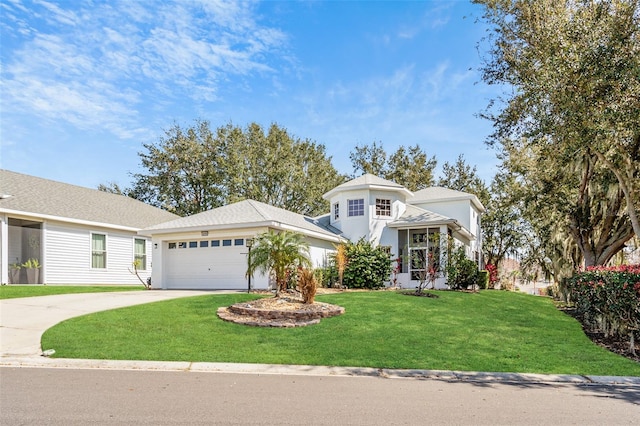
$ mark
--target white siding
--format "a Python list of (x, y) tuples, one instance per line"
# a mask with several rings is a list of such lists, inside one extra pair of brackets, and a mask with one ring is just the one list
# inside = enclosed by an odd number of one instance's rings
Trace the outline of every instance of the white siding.
[[(131, 273), (134, 256), (134, 238), (148, 239), (131, 232), (101, 228), (89, 227), (58, 222), (48, 222), (44, 234), (46, 245), (45, 259), (43, 263), (44, 282), (48, 284), (135, 284), (142, 285), (136, 276)], [(107, 239), (107, 267), (103, 269), (91, 269), (91, 233), (105, 234)], [(152, 251), (149, 243), (147, 246), (147, 270), (138, 272), (144, 281), (150, 274), (150, 270)]]
[(329, 259), (330, 254), (335, 252), (335, 245), (330, 242), (313, 238), (307, 238), (307, 242), (309, 243), (309, 251), (311, 263), (313, 268), (324, 267), (328, 265)]

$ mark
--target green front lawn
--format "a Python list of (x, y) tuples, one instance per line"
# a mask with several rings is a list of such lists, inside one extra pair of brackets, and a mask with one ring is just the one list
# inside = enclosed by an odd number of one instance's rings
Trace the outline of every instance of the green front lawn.
[(37, 285), (31, 284), (29, 285), (6, 285), (0, 286), (0, 299), (4, 299), (41, 296), (76, 293), (112, 292), (121, 291), (128, 291), (145, 290), (142, 285), (138, 286), (65, 286)]
[(549, 299), (508, 292), (484, 291), (479, 293), (438, 292), (438, 299), (407, 296), (391, 292), (357, 292), (320, 296), (316, 300), (341, 305), (347, 309), (344, 315), (323, 320), (319, 325), (292, 329), (254, 328), (221, 321), (216, 315), (216, 308), (258, 296), (244, 295), (215, 295), (184, 298), (103, 312), (67, 320), (47, 331), (42, 338), (42, 349), (56, 349), (55, 357), (74, 358), (292, 364), (418, 369), (640, 376), (640, 364), (604, 350), (591, 342), (584, 334), (578, 322), (557, 310)]

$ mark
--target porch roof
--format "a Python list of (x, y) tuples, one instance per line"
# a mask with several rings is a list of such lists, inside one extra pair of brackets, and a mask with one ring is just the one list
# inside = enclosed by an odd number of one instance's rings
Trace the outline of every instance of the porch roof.
[(407, 205), (406, 212), (398, 219), (387, 224), (387, 226), (391, 228), (403, 229), (427, 227), (432, 226), (447, 225), (448, 228), (451, 228), (454, 233), (457, 233), (472, 241), (475, 237), (455, 219), (444, 216), (412, 205)]
[(411, 205), (407, 205), (405, 211), (400, 218), (388, 223), (388, 226), (394, 228), (398, 228), (445, 224), (453, 224), (458, 222), (454, 219)]

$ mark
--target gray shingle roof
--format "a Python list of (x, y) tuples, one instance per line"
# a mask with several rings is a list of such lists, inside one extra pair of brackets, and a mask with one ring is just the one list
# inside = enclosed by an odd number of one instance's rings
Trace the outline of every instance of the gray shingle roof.
[(388, 226), (393, 227), (416, 226), (421, 226), (435, 224), (456, 223), (455, 219), (450, 218), (412, 205), (407, 205), (406, 210), (401, 217), (396, 220), (389, 223)]
[(90, 222), (113, 225), (121, 227), (140, 229), (178, 217), (173, 214), (155, 207), (151, 206), (129, 197), (27, 175), (0, 169), (0, 195), (10, 195), (10, 197), (0, 199), (0, 211), (12, 210), (31, 214), (35, 216), (44, 216), (64, 218), (74, 221)]
[(301, 232), (316, 233), (335, 239), (339, 237), (338, 233), (326, 226), (325, 220), (312, 218), (260, 202), (248, 199), (183, 218), (177, 219), (146, 228), (141, 232), (148, 235), (188, 230), (204, 230), (213, 228), (224, 229), (258, 226), (275, 226), (284, 225), (300, 229)]
[(361, 176), (344, 183), (334, 188), (323, 195), (323, 199), (329, 199), (334, 194), (338, 192), (368, 188), (383, 189), (403, 192), (408, 196), (412, 195), (412, 193), (402, 186), (392, 181), (386, 180), (371, 174), (365, 174)]

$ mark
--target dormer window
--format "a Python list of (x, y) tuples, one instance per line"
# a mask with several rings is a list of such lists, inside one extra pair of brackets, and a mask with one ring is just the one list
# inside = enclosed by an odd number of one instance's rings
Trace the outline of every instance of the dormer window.
[(333, 216), (334, 220), (338, 220), (340, 218), (339, 211), (339, 203), (335, 203), (333, 206)]
[(377, 198), (376, 201), (376, 215), (379, 216), (391, 216), (391, 200), (389, 199), (381, 199)]
[(353, 200), (348, 200), (348, 215), (349, 217), (356, 216), (364, 216), (364, 199), (355, 199)]

